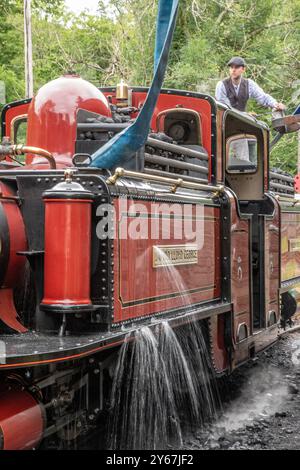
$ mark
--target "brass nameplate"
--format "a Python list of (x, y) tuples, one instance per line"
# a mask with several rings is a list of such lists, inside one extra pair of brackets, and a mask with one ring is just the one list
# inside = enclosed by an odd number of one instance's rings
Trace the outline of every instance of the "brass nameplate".
[(289, 251), (292, 252), (296, 252), (300, 251), (300, 239), (290, 239), (289, 242)]
[(153, 267), (155, 268), (174, 265), (189, 265), (198, 263), (198, 250), (197, 245), (168, 245), (170, 246), (163, 245), (165, 246), (153, 246)]

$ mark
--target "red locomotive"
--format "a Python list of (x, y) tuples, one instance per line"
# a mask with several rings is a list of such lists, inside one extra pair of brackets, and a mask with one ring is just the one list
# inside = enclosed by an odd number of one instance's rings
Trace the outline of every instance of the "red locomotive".
[[(0, 449), (31, 449), (50, 436), (59, 435), (60, 439), (67, 439), (67, 427), (80, 418), (87, 428), (90, 417), (101, 413), (104, 407), (105, 383), (110, 360), (129, 332), (144, 325), (151, 327), (167, 320), (173, 328), (188, 322), (203, 322), (209, 330), (209, 349), (216, 374), (228, 373), (276, 340), (280, 329), (297, 322), (300, 293), (300, 208), (294, 192), (293, 177), (269, 169), (270, 130), (266, 125), (248, 114), (229, 109), (206, 94), (165, 89), (160, 91), (151, 122), (151, 131), (144, 146), (118, 166), (97, 168), (90, 164), (91, 156), (134, 122), (142, 111), (148, 90), (143, 88), (127, 89), (124, 84), (116, 88), (99, 89), (76, 76), (68, 75), (45, 85), (32, 100), (25, 100), (7, 105), (2, 112), (2, 137), (0, 173), (0, 278)], [(299, 115), (283, 118), (276, 124), (280, 132), (298, 129)], [(190, 219), (194, 239), (182, 229), (182, 222)], [(179, 279), (170, 278), (170, 268), (179, 274)], [(81, 431), (76, 428), (73, 433), (76, 437)], [(26, 154), (25, 162), (18, 157)]]

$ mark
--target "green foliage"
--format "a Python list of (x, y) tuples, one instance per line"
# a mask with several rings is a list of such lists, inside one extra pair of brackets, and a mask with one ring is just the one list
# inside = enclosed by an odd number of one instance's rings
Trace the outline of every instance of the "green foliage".
[[(277, 99), (286, 103), (291, 112), (300, 101), (300, 0), (181, 0), (179, 14), (171, 52), (165, 86), (201, 91), (214, 95), (216, 83), (227, 75), (227, 61), (233, 55), (244, 56), (248, 64), (247, 76), (252, 78)], [(78, 18), (66, 10), (63, 0), (32, 0), (33, 18), (33, 42), (35, 89), (65, 72), (74, 71), (97, 85), (114, 85), (122, 78), (132, 85), (149, 85), (153, 74), (153, 54), (155, 38), (155, 23), (158, 0), (99, 0), (98, 15), (81, 14)], [(20, 99), (24, 94), (23, 0), (0, 0), (0, 80), (5, 81), (8, 101)], [(282, 139), (271, 153), (271, 164), (295, 172), (298, 143), (296, 134)], [(249, 110), (254, 111), (270, 123), (270, 112), (260, 108), (254, 103), (250, 103)]]

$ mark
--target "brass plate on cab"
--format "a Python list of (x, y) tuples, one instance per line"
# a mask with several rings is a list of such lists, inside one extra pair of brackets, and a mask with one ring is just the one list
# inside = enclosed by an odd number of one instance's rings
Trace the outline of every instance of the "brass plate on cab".
[(153, 246), (153, 268), (156, 268), (174, 265), (187, 265), (198, 264), (198, 249), (197, 245), (193, 244), (194, 245), (173, 245)]
[(300, 239), (290, 239), (289, 242), (289, 252), (296, 252), (300, 251)]

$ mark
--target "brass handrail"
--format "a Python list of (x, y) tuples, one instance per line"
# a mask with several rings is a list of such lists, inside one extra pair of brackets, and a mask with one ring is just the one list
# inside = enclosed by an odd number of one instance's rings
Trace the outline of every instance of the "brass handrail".
[(176, 192), (177, 187), (207, 191), (211, 191), (215, 192), (220, 193), (224, 191), (224, 185), (213, 185), (207, 184), (197, 183), (186, 181), (181, 178), (175, 179), (167, 177), (136, 172), (128, 170), (121, 168), (117, 168), (112, 176), (107, 179), (107, 184), (111, 185), (115, 185), (119, 178), (126, 178), (126, 177), (135, 179), (144, 180), (167, 184), (172, 186), (172, 192)]

